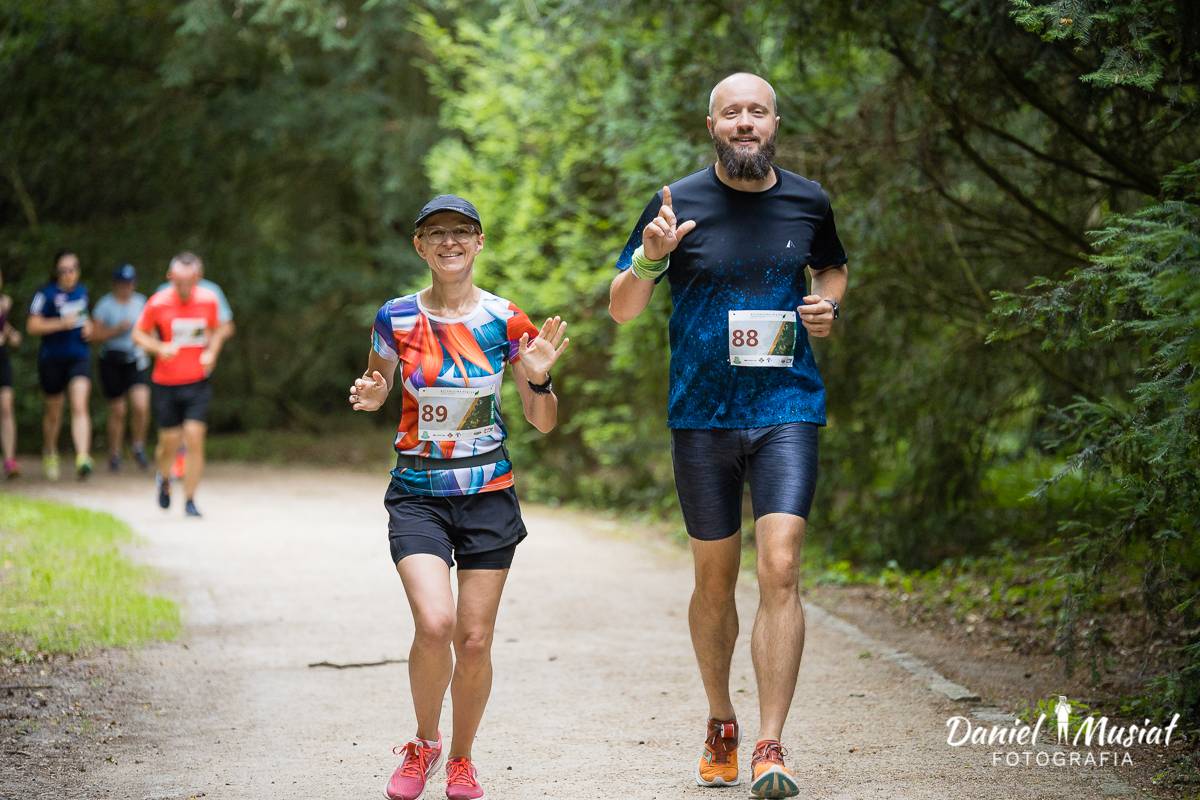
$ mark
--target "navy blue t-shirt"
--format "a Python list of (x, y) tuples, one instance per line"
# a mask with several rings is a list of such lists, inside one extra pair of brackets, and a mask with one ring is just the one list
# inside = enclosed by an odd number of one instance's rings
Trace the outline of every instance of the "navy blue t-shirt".
[(89, 347), (82, 337), (82, 326), (87, 319), (88, 297), (86, 288), (80, 282), (69, 292), (59, 288), (56, 283), (50, 283), (39, 289), (32, 299), (29, 313), (47, 318), (58, 318), (68, 316), (72, 313), (77, 315), (77, 326), (68, 330), (55, 332), (42, 336), (38, 360), (76, 360), (89, 358)]
[[(672, 254), (665, 276), (670, 284), (673, 306), (669, 328), (671, 350), (668, 425), (673, 429), (753, 428), (793, 422), (825, 423), (825, 392), (806, 333), (797, 320), (794, 360), (791, 367), (745, 367), (730, 364), (729, 310), (795, 311), (807, 293), (806, 265), (816, 270), (842, 265), (848, 260), (837, 234), (829, 198), (818, 183), (776, 167), (776, 185), (763, 192), (740, 192), (720, 182), (712, 165), (670, 185), (673, 208), (679, 223), (694, 219), (697, 224)], [(657, 214), (662, 202), (661, 191), (648, 203), (617, 262), (617, 270), (629, 269), (644, 228)]]

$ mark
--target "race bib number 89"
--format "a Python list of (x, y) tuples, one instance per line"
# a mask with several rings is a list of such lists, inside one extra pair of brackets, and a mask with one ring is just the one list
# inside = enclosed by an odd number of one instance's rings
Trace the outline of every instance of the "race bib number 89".
[(469, 388), (445, 387), (432, 387), (418, 389), (418, 438), (422, 441), (457, 441), (475, 439), (493, 434), (498, 429), (495, 420), (495, 398), (494, 387)]
[(791, 367), (793, 363), (796, 338), (796, 311), (729, 310), (728, 314), (729, 322), (729, 362), (735, 366), (762, 367)]

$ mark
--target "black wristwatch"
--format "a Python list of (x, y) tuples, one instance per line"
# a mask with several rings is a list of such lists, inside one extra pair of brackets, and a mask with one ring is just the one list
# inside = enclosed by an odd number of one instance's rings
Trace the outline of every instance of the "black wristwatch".
[(531, 390), (537, 394), (551, 394), (553, 389), (552, 382), (552, 376), (547, 372), (547, 377), (544, 383), (540, 384), (535, 384), (531, 381), (527, 381)]
[(835, 300), (831, 298), (825, 297), (827, 298), (822, 298), (831, 304), (833, 308), (833, 317), (835, 320), (839, 319), (840, 313), (840, 304)]

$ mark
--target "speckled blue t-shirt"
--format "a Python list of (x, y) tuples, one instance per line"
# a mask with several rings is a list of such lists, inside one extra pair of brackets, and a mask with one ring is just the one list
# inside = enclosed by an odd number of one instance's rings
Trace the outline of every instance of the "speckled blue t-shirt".
[[(806, 265), (816, 270), (842, 265), (848, 260), (837, 234), (829, 198), (818, 183), (776, 167), (777, 183), (764, 192), (741, 192), (721, 183), (712, 166), (670, 184), (673, 206), (678, 221), (695, 220), (697, 224), (671, 256), (666, 276), (670, 286), (673, 305), (669, 329), (671, 350), (668, 425), (674, 429), (755, 428), (793, 422), (825, 423), (825, 392), (806, 333), (798, 323), (795, 356), (792, 367), (743, 367), (729, 364), (728, 314), (729, 310), (796, 310), (807, 293)], [(618, 260), (617, 270), (629, 269), (645, 225), (656, 216), (661, 205), (661, 191), (647, 205)]]

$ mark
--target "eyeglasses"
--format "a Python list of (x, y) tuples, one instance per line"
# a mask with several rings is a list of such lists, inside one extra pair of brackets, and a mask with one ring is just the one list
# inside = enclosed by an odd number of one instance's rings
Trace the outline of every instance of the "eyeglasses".
[(431, 227), (422, 231), (420, 235), (432, 244), (437, 245), (445, 243), (448, 237), (452, 237), (454, 241), (461, 243), (469, 242), (477, 233), (477, 228), (464, 225), (448, 229), (437, 227)]

